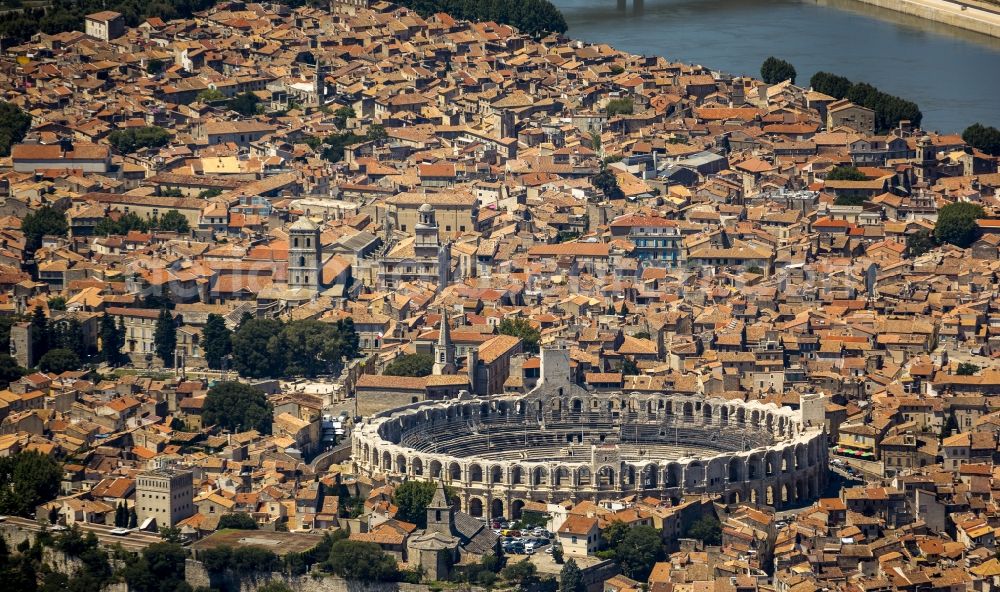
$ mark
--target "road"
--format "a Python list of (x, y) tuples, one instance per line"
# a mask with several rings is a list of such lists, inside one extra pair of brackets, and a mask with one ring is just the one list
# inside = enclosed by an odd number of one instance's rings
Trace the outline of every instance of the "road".
[[(110, 547), (119, 544), (126, 549), (134, 551), (139, 551), (152, 544), (162, 542), (161, 537), (157, 534), (133, 531), (128, 536), (118, 536), (109, 533), (116, 527), (104, 525), (84, 523), (77, 523), (82, 532), (93, 532), (103, 546)], [(40, 532), (44, 529), (38, 522), (24, 518), (7, 516), (4, 521), (3, 525), (15, 525), (23, 529), (33, 532)], [(44, 527), (50, 532), (57, 535), (59, 533), (50, 527)]]

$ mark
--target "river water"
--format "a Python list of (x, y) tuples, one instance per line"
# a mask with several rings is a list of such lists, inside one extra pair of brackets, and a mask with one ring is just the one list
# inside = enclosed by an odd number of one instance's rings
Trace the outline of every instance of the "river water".
[(797, 83), (806, 87), (813, 72), (823, 70), (873, 84), (884, 91), (916, 102), (924, 113), (923, 128), (948, 133), (959, 132), (976, 121), (1000, 127), (1000, 39), (994, 38), (848, 0), (643, 0), (638, 6), (631, 0), (625, 4), (611, 0), (553, 0), (569, 23), (568, 35), (585, 41), (605, 43), (631, 53), (663, 56), (671, 60), (703, 65), (714, 70), (759, 77), (759, 64), (771, 54), (792, 62), (798, 71)]

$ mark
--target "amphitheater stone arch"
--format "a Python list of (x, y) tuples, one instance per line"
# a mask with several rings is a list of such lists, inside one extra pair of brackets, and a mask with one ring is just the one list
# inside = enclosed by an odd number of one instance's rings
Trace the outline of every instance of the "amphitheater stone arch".
[(471, 397), (422, 403), (384, 412), (361, 423), (354, 432), (353, 462), (358, 471), (399, 481), (409, 478), (444, 479), (459, 491), (463, 510), (483, 517), (519, 513), (527, 500), (608, 499), (633, 493), (675, 498), (690, 493), (718, 493), (724, 499), (784, 505), (814, 498), (821, 491), (825, 477), (826, 447), (822, 426), (803, 426), (797, 411), (757, 402), (748, 403), (670, 393), (593, 393), (567, 387), (565, 392), (547, 398), (540, 394), (495, 396), (489, 401)]

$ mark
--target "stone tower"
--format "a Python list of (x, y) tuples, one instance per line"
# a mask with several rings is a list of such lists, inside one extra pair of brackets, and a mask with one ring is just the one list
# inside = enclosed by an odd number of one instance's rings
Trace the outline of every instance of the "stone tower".
[(917, 141), (917, 158), (916, 171), (918, 181), (926, 183), (929, 186), (933, 184), (935, 176), (937, 163), (936, 152), (931, 139), (928, 135), (924, 135)]
[(448, 502), (442, 481), (438, 480), (436, 484), (436, 489), (431, 501), (427, 507), (427, 526), (426, 530), (428, 533), (435, 532), (449, 536), (453, 535), (454, 515), (454, 510)]
[(434, 356), (433, 375), (447, 375), (454, 374), (455, 370), (455, 347), (451, 340), (449, 323), (446, 308), (441, 308), (441, 320), (438, 340), (434, 347)]
[(414, 255), (419, 258), (421, 257), (432, 258), (437, 257), (441, 244), (439, 233), (439, 228), (437, 223), (434, 208), (429, 204), (422, 204), (418, 210), (418, 221), (415, 227)]
[(288, 277), (287, 282), (290, 289), (301, 288), (319, 291), (322, 284), (322, 265), (320, 235), (320, 227), (307, 218), (301, 217), (289, 227), (288, 270)]

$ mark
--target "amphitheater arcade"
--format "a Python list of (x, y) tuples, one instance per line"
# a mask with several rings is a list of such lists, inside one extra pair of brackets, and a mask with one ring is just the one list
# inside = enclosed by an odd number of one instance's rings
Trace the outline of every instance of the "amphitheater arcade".
[(630, 494), (676, 499), (688, 494), (719, 494), (726, 503), (751, 502), (780, 508), (817, 498), (825, 482), (827, 455), (824, 428), (804, 425), (798, 411), (774, 405), (663, 393), (592, 393), (569, 382), (565, 350), (542, 351), (543, 381), (529, 394), (479, 398), (466, 395), (449, 401), (415, 403), (371, 417), (356, 429), (353, 444), (355, 470), (368, 475), (384, 474), (393, 482), (408, 479), (443, 479), (458, 492), (462, 509), (474, 516), (519, 516), (525, 501), (554, 502), (618, 498)]

